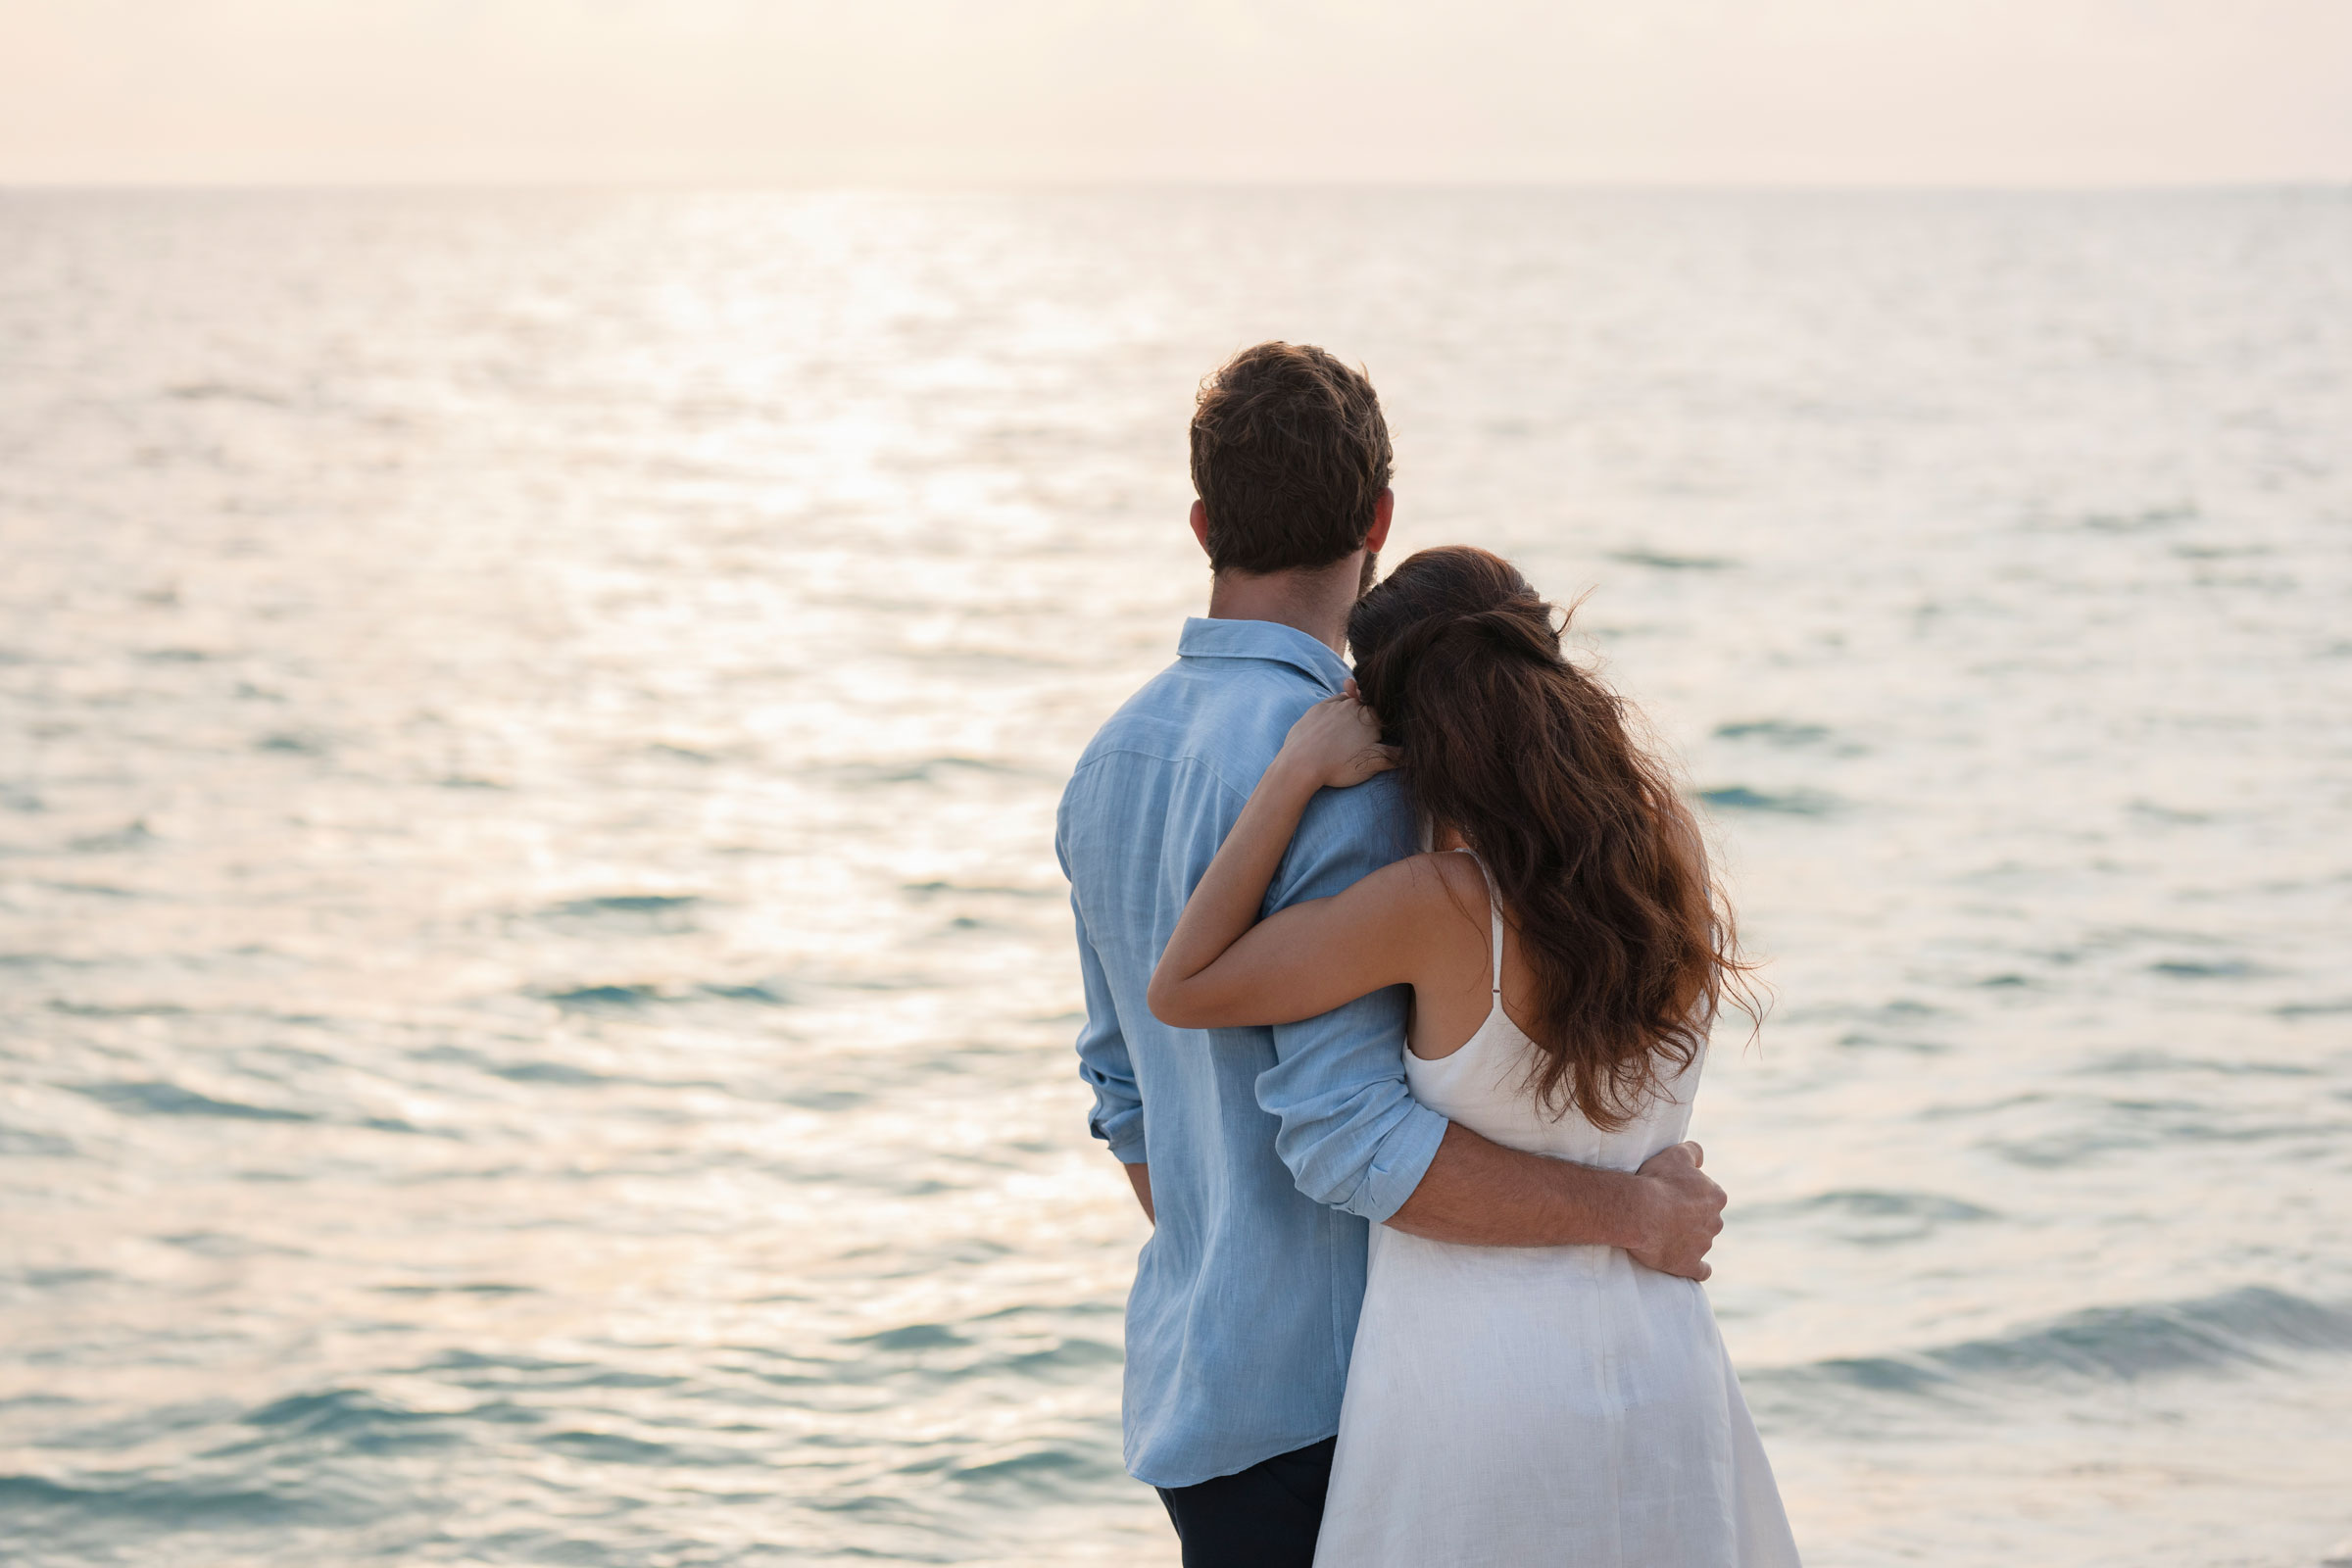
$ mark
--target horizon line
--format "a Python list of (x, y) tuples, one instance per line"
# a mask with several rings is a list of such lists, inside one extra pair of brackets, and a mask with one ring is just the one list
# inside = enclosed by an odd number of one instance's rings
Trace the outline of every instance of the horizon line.
[(0, 195), (24, 194), (473, 193), (741, 193), (961, 195), (1041, 192), (1260, 191), (1522, 192), (1728, 195), (1885, 194), (2083, 195), (2300, 192), (2352, 194), (2352, 175), (2042, 181), (1926, 179), (1913, 181), (1820, 179), (1445, 178), (1396, 179), (1345, 175), (1281, 178), (1181, 177), (911, 179), (592, 177), (281, 179), (272, 177), (206, 179), (59, 178), (0, 175)]

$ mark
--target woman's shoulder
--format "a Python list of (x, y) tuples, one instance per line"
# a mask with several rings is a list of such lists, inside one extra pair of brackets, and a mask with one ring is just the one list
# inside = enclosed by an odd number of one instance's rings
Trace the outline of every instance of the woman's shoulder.
[(1449, 908), (1485, 931), (1488, 896), (1486, 878), (1472, 855), (1457, 851), (1426, 851), (1400, 858), (1376, 873), (1384, 895), (1415, 906), (1416, 912), (1435, 913)]

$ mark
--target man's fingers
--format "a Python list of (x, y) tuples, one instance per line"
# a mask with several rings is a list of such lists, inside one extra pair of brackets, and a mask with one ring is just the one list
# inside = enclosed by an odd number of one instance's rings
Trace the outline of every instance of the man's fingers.
[(1689, 1151), (1693, 1167), (1703, 1167), (1703, 1149), (1697, 1142), (1687, 1142), (1680, 1146)]
[(1669, 1167), (1689, 1157), (1689, 1152), (1692, 1146), (1688, 1144), (1677, 1144), (1660, 1151), (1642, 1163), (1638, 1173), (1652, 1174), (1652, 1167), (1657, 1167), (1657, 1174), (1663, 1175)]

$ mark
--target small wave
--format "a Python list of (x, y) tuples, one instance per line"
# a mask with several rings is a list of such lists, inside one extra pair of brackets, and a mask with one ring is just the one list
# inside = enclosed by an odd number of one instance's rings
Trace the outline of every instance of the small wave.
[(644, 1465), (686, 1465), (708, 1460), (708, 1451), (696, 1451), (608, 1432), (571, 1430), (547, 1435), (536, 1440), (537, 1446), (576, 1458), (597, 1462)]
[(2094, 513), (2083, 515), (2080, 520), (2080, 526), (2089, 531), (2112, 533), (2137, 533), (2165, 528), (2199, 516), (2198, 509), (2191, 503), (2143, 509), (2135, 512)]
[(919, 1323), (853, 1339), (846, 1343), (870, 1347), (876, 1349), (901, 1352), (962, 1348), (972, 1343), (945, 1324)]
[(689, 895), (631, 894), (573, 900), (555, 906), (551, 912), (560, 914), (645, 913), (663, 912), (691, 907), (701, 902), (697, 896)]
[(1001, 762), (959, 756), (945, 756), (898, 763), (858, 763), (814, 770), (847, 783), (860, 786), (881, 784), (937, 783), (962, 772), (1010, 777), (1043, 777), (1035, 770)]
[(378, 1294), (414, 1297), (426, 1297), (446, 1295), (493, 1297), (539, 1294), (536, 1287), (502, 1283), (470, 1283), (448, 1285), (418, 1284), (378, 1286), (374, 1288)]
[(596, 932), (663, 935), (685, 934), (694, 928), (695, 915), (704, 901), (695, 895), (667, 894), (621, 894), (570, 900), (540, 910), (538, 918), (553, 927), (586, 933)]
[(132, 850), (157, 841), (157, 837), (141, 817), (112, 831), (77, 838), (70, 842), (69, 849), (78, 853), (114, 853)]
[(1773, 793), (1757, 791), (1742, 784), (1700, 791), (1697, 798), (1714, 808), (1813, 816), (1827, 815), (1838, 805), (1834, 798), (1819, 792), (1801, 789)]
[(2214, 821), (2212, 813), (2169, 807), (2148, 800), (2134, 800), (2128, 808), (2132, 814), (2146, 820), (2169, 825), (2198, 825)]
[(1044, 1492), (1052, 1495), (1106, 1483), (1116, 1472), (1100, 1454), (1056, 1446), (1041, 1447), (1004, 1457), (949, 1467), (944, 1471), (950, 1480), (968, 1487), (985, 1488), (1018, 1487), (1024, 1493)]
[(2197, 1072), (2232, 1076), (2318, 1077), (2319, 1069), (2302, 1064), (2180, 1056), (2158, 1051), (2130, 1051), (2095, 1058), (2073, 1070), (2076, 1075), (2126, 1075), (2146, 1072)]
[[(44, 1268), (37, 1267), (16, 1270), (0, 1276), (28, 1290), (41, 1292), (62, 1291), (83, 1286), (94, 1286), (119, 1280), (121, 1276), (101, 1268), (65, 1266)], [(58, 1396), (34, 1395), (12, 1400), (0, 1398), (0, 1407), (15, 1403), (28, 1402), (67, 1405), (77, 1402)]]
[(1001, 897), (1028, 900), (1054, 899), (1062, 896), (1058, 891), (1051, 889), (973, 884), (959, 884), (942, 880), (902, 884), (902, 891), (924, 898), (943, 895)]
[(2187, 1301), (2088, 1309), (2003, 1337), (1971, 1341), (1899, 1355), (1833, 1359), (1751, 1374), (1757, 1383), (1824, 1384), (1884, 1393), (1932, 1394), (1991, 1382), (2077, 1380), (2128, 1382), (2149, 1377), (2197, 1372), (2221, 1372), (2275, 1364), (2278, 1353), (2338, 1353), (2352, 1350), (2352, 1309), (2321, 1303), (2266, 1287), (2248, 1287)]
[(1727, 722), (1718, 725), (1713, 733), (1719, 739), (1753, 739), (1791, 749), (1825, 744), (1831, 739), (1832, 731), (1824, 725), (1777, 719)]
[(216, 1458), (263, 1452), (292, 1446), (305, 1450), (327, 1446), (369, 1455), (447, 1447), (466, 1441), (453, 1421), (453, 1413), (471, 1421), (485, 1418), (480, 1409), (455, 1413), (414, 1409), (359, 1389), (339, 1388), (284, 1397), (246, 1412), (238, 1423), (256, 1432), (256, 1437), (213, 1450)]
[(331, 746), (324, 737), (315, 732), (303, 731), (281, 731), (266, 734), (254, 742), (255, 751), (312, 757), (323, 757), (330, 752)]
[[(787, 1382), (817, 1381), (853, 1385), (936, 1381), (954, 1383), (1004, 1376), (1058, 1384), (1091, 1380), (1122, 1362), (1123, 1354), (1115, 1341), (1050, 1325), (1028, 1325), (979, 1319), (961, 1323), (920, 1322), (836, 1342), (850, 1352), (841, 1358), (807, 1364), (795, 1357), (793, 1368), (776, 1376)], [(987, 1260), (967, 1252), (959, 1259), (966, 1264)]]
[(0, 1156), (13, 1155), (47, 1157), (68, 1157), (77, 1152), (75, 1146), (64, 1138), (52, 1133), (0, 1123)]
[(867, 1103), (874, 1098), (869, 1092), (850, 1089), (815, 1089), (782, 1094), (778, 1098), (782, 1102), (800, 1108), (825, 1112), (837, 1112)]
[(662, 1001), (662, 995), (658, 987), (645, 984), (601, 984), (569, 988), (559, 991), (534, 993), (543, 999), (566, 1009), (596, 1009), (634, 1008)]
[(317, 1511), (309, 1501), (280, 1493), (254, 1489), (203, 1490), (193, 1486), (132, 1482), (118, 1486), (71, 1486), (31, 1474), (0, 1475), (0, 1511), (23, 1511), (25, 1515), (86, 1513), (110, 1524), (126, 1518), (167, 1526), (218, 1524), (243, 1526), (298, 1522)]
[(651, 983), (607, 983), (529, 993), (565, 1010), (616, 1012), (626, 1013), (665, 1005), (685, 1004), (701, 1001), (782, 1007), (796, 1004), (791, 991), (772, 981), (731, 984), (702, 983), (682, 991), (671, 991)]
[(2148, 966), (2149, 972), (2181, 979), (2230, 979), (2257, 977), (2271, 972), (2246, 960), (2230, 959), (2203, 960), (2173, 959), (2159, 961)]
[(427, 1373), (462, 1373), (455, 1381), (471, 1388), (495, 1387), (502, 1388), (538, 1381), (544, 1373), (573, 1372), (592, 1363), (569, 1360), (559, 1360), (514, 1353), (492, 1353), (453, 1348), (438, 1354), (417, 1369)]
[(1078, 1372), (1087, 1369), (1123, 1364), (1124, 1356), (1119, 1347), (1093, 1340), (1072, 1338), (1063, 1340), (1050, 1348), (1008, 1357), (1004, 1364), (1008, 1370), (1033, 1376)]
[(1897, 1050), (1923, 1055), (1942, 1055), (1955, 1049), (1946, 1043), (1905, 1035), (1895, 1035), (1873, 1031), (1849, 1031), (1839, 1036), (1837, 1043), (1841, 1048), (1857, 1050)]
[(172, 385), (165, 389), (165, 395), (177, 401), (198, 402), (227, 401), (278, 409), (289, 409), (294, 406), (292, 400), (284, 396), (259, 388), (226, 382), (206, 381)]
[(77, 1093), (127, 1113), (149, 1115), (207, 1116), (263, 1121), (309, 1122), (318, 1119), (305, 1112), (219, 1100), (165, 1081), (105, 1083), (70, 1086)]
[(1800, 1199), (1756, 1205), (1740, 1211), (1745, 1216), (1757, 1217), (1829, 1213), (1874, 1218), (1891, 1217), (1935, 1221), (1976, 1221), (1999, 1218), (1998, 1212), (1959, 1200), (1931, 1193), (1866, 1190), (1838, 1190)]
[(332, 1433), (390, 1422), (401, 1423), (433, 1418), (428, 1415), (389, 1403), (361, 1390), (345, 1388), (287, 1396), (246, 1412), (240, 1419), (243, 1425), (286, 1429), (308, 1433)]
[(494, 1076), (514, 1082), (583, 1086), (609, 1083), (612, 1081), (605, 1075), (561, 1062), (543, 1061), (526, 1061), (491, 1069)]
[(2002, 1218), (1996, 1211), (1960, 1200), (1932, 1193), (1867, 1190), (1841, 1190), (1777, 1202), (1742, 1207), (1728, 1217), (1737, 1223), (1795, 1223), (1814, 1227), (1842, 1245), (1869, 1248), (1889, 1247), (1926, 1239), (1947, 1225), (1979, 1223)]
[(1609, 559), (1626, 564), (1669, 570), (1721, 570), (1735, 567), (1740, 564), (1728, 558), (1696, 556), (1682, 556), (1645, 549), (1630, 549), (1609, 552)]
[(1001, 921), (993, 921), (967, 914), (955, 916), (933, 935), (943, 937), (980, 931), (1004, 932), (1021, 929)]
[(47, 1004), (49, 1010), (70, 1016), (92, 1017), (184, 1016), (188, 1009), (176, 1004), (110, 1004), (77, 1003), (61, 999), (52, 999)]
[(734, 985), (705, 984), (696, 988), (701, 995), (718, 1000), (760, 1005), (789, 1006), (794, 1004), (794, 999), (789, 991), (773, 983), (752, 983)]

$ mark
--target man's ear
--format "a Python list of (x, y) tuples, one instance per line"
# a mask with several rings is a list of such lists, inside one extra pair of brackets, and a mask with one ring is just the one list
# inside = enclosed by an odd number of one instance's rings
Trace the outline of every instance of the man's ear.
[(1373, 523), (1365, 539), (1365, 548), (1375, 554), (1384, 548), (1393, 521), (1395, 501), (1393, 489), (1384, 488), (1376, 498)]
[(1204, 555), (1211, 554), (1207, 538), (1207, 520), (1204, 503), (1197, 498), (1191, 505), (1189, 519), (1191, 529)]

